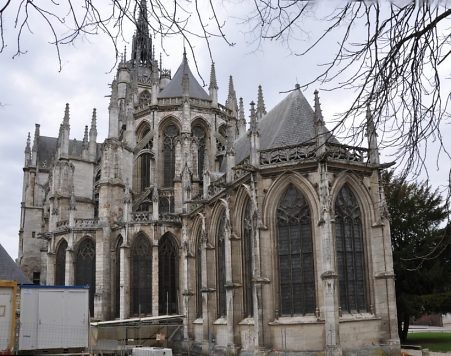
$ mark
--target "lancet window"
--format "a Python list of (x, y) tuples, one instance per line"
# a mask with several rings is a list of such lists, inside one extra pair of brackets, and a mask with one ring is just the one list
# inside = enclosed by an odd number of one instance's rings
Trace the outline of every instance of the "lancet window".
[(252, 272), (252, 234), (253, 230), (252, 209), (252, 204), (250, 199), (248, 199), (244, 209), (242, 244), (243, 254), (242, 252), (243, 264), (243, 275), (244, 309), (245, 317), (253, 317), (253, 299)]
[(80, 244), (77, 253), (76, 258), (75, 281), (76, 285), (89, 285), (89, 305), (90, 315), (93, 316), (94, 314), (94, 305), (95, 283), (95, 268), (96, 258), (95, 245), (94, 241), (89, 238), (85, 238)]
[(203, 180), (204, 161), (205, 157), (205, 149), (206, 143), (205, 145), (206, 137), (205, 130), (199, 125), (197, 125), (192, 128), (192, 134), (197, 140), (198, 150), (197, 154), (198, 158), (198, 176), (201, 181)]
[(226, 219), (225, 212), (223, 212), (220, 217), (219, 220), (216, 233), (217, 238), (216, 242), (217, 274), (217, 289), (218, 317), (225, 317), (227, 313), (226, 302), (226, 291), (225, 287), (226, 281), (225, 241), (225, 227)]
[(122, 236), (120, 236), (117, 241), (115, 248), (114, 255), (115, 259), (114, 264), (114, 289), (115, 301), (114, 308), (115, 317), (119, 317), (120, 315), (120, 264), (121, 266), (120, 259), (120, 248), (123, 242), (123, 240)]
[(152, 253), (150, 243), (147, 237), (141, 234), (139, 234), (133, 242), (131, 252), (131, 311), (132, 315), (151, 314), (152, 310)]
[(59, 243), (58, 248), (56, 254), (55, 278), (55, 285), (65, 285), (66, 257), (66, 250), (68, 246), (67, 242), (64, 239)]
[(337, 263), (337, 268), (339, 280), (339, 294), (341, 310), (347, 312), (360, 312), (367, 311), (367, 299), (365, 276), (365, 271), (364, 250), (361, 211), (358, 203), (354, 195), (348, 186), (345, 184), (338, 194), (335, 204), (335, 224)]
[(159, 297), (159, 315), (165, 315), (176, 314), (178, 309), (178, 262), (178, 247), (173, 237), (169, 234), (164, 234), (159, 243)]
[(199, 227), (196, 240), (196, 268), (196, 318), (202, 318), (202, 229)]
[(163, 185), (166, 187), (172, 187), (175, 173), (175, 143), (176, 139), (179, 134), (179, 129), (173, 124), (169, 124), (171, 125), (166, 126), (163, 132), (163, 163), (164, 167), (163, 172)]
[(282, 316), (304, 315), (315, 312), (315, 290), (312, 233), (310, 211), (309, 206), (301, 192), (294, 187), (291, 183), (287, 189), (280, 202), (277, 209), (277, 238), (278, 260), (279, 284), (279, 293), (280, 297), (279, 304), (280, 312)]

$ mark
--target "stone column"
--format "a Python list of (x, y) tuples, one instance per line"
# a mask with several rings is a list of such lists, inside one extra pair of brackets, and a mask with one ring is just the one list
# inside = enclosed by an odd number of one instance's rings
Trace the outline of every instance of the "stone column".
[(56, 254), (53, 252), (48, 252), (47, 255), (47, 269), (46, 284), (49, 285), (54, 285), (55, 283), (55, 273), (56, 265), (55, 267), (56, 261)]
[(130, 315), (130, 249), (128, 245), (123, 244), (120, 248), (120, 319), (127, 319)]
[(75, 269), (74, 252), (71, 246), (66, 249), (66, 258), (65, 279), (65, 285), (70, 286), (75, 284)]
[(320, 162), (318, 168), (320, 179), (319, 187), (320, 209), (320, 217), (318, 223), (322, 248), (322, 272), (321, 277), (323, 284), (323, 311), (325, 322), (325, 339), (326, 356), (342, 355), (339, 336), (339, 308), (337, 291), (338, 283), (338, 276), (335, 270), (334, 245), (332, 230), (332, 226), (329, 185), (327, 166), (327, 162)]
[(234, 349), (234, 342), (233, 323), (234, 319), (233, 317), (234, 313), (233, 304), (233, 289), (234, 287), (232, 277), (232, 268), (231, 245), (231, 234), (232, 236), (230, 217), (230, 213), (228, 201), (225, 199), (221, 199), (225, 206), (225, 212), (226, 216), (224, 241), (225, 247), (225, 270), (226, 284), (225, 286), (226, 290), (227, 324), (227, 344), (228, 348)]

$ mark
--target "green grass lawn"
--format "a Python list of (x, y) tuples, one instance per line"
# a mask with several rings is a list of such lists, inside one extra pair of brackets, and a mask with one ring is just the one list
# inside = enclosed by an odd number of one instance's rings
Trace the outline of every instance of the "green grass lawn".
[(424, 348), (428, 348), (430, 351), (443, 352), (451, 351), (451, 332), (416, 332), (414, 333), (409, 333), (406, 344), (411, 345), (420, 345)]

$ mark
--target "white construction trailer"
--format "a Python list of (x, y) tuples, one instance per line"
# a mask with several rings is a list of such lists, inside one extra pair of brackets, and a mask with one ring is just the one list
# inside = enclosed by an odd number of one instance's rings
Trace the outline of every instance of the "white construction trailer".
[(26, 351), (72, 349), (87, 350), (89, 345), (89, 287), (22, 285), (21, 290), (21, 302), (19, 344), (19, 351)]
[(15, 342), (15, 330), (16, 308), (16, 291), (17, 285), (15, 281), (8, 281), (0, 280), (0, 355), (5, 354), (3, 355), (12, 354)]

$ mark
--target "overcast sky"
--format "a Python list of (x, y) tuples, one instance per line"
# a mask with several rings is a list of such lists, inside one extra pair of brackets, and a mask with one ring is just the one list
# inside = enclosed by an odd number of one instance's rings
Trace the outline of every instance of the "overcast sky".
[[(28, 52), (13, 59), (13, 42), (0, 57), (0, 117), (3, 128), (0, 132), (0, 160), (3, 170), (0, 179), (0, 242), (12, 257), (16, 259), (18, 252), (18, 236), (23, 175), (24, 151), (28, 131), (33, 136), (35, 122), (41, 124), (41, 135), (57, 137), (66, 102), (70, 104), (71, 138), (83, 139), (84, 125), (90, 124), (92, 109), (97, 108), (99, 142), (103, 141), (107, 133), (109, 99), (104, 96), (111, 94), (108, 85), (112, 81), (115, 71), (109, 72), (114, 63), (114, 51), (105, 37), (97, 36), (83, 39), (62, 49), (63, 67), (60, 73), (55, 50), (48, 42), (48, 34), (42, 26), (37, 25), (37, 30), (25, 36), (23, 44)], [(318, 66), (334, 48), (334, 41), (326, 43), (311, 55), (303, 57), (293, 56), (285, 46), (275, 42), (265, 43), (255, 52), (256, 44), (249, 42), (251, 37), (243, 35), (244, 28), (237, 26), (228, 26), (231, 41), (238, 43), (232, 48), (220, 40), (212, 41), (213, 58), (216, 66), (220, 102), (224, 103), (227, 93), (229, 75), (233, 75), (235, 88), (238, 97), (243, 97), (247, 116), (250, 101), (256, 99), (258, 85), (262, 84), (267, 111), (287, 95), (279, 92), (293, 89), (296, 83), (305, 83), (319, 71)], [(323, 112), (326, 119), (331, 119), (333, 115), (344, 110), (349, 102), (351, 96), (346, 92), (321, 92), (321, 85), (315, 85), (305, 90), (304, 94), (309, 102), (313, 103), (313, 90), (319, 88)], [(179, 40), (168, 43), (166, 47), (167, 55), (163, 55), (163, 67), (171, 69), (174, 74), (182, 59), (183, 43)], [(434, 187), (445, 186), (451, 165), (448, 159), (442, 159), (440, 171), (436, 171), (435, 161), (429, 164), (431, 183)], [(208, 84), (211, 63), (204, 44), (198, 42), (195, 49), (199, 70)], [(319, 26), (313, 22), (306, 24), (306, 41)], [(190, 66), (195, 74), (194, 61), (190, 57)], [(155, 42), (157, 55), (160, 51), (159, 45)], [(448, 124), (447, 133), (450, 138), (451, 130)], [(13, 36), (11, 31), (5, 36)], [(131, 40), (131, 31), (127, 37)], [(448, 151), (451, 146), (448, 141)]]

